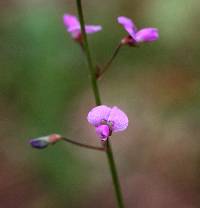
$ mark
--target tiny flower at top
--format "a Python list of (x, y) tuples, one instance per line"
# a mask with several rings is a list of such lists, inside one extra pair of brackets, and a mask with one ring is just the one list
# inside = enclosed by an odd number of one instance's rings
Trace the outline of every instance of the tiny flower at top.
[(87, 118), (88, 122), (94, 126), (95, 127), (97, 136), (103, 141), (106, 141), (108, 137), (112, 135), (112, 132), (124, 131), (128, 126), (128, 118), (126, 114), (117, 107), (116, 106), (112, 107), (109, 107), (105, 105), (101, 105), (101, 106), (94, 107), (88, 114)]
[[(76, 16), (68, 14), (64, 14), (63, 18), (64, 24), (67, 30), (71, 35), (73, 39), (79, 42), (81, 42), (82, 41), (81, 28), (80, 24)], [(102, 28), (100, 25), (85, 25), (85, 30), (87, 34), (90, 34), (95, 33), (103, 29)]]
[(159, 33), (157, 28), (144, 28), (138, 31), (135, 25), (132, 20), (126, 17), (122, 16), (121, 16), (119, 17), (118, 18), (118, 23), (121, 24), (128, 33), (129, 35), (122, 39), (121, 43), (123, 44), (127, 44), (133, 46), (135, 46), (143, 42), (151, 42), (156, 41), (159, 37)]

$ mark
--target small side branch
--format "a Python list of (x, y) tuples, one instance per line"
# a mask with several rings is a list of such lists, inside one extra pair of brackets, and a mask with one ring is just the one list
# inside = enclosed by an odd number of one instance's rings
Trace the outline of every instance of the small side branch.
[(108, 61), (105, 65), (102, 70), (101, 70), (97, 68), (96, 78), (99, 79), (102, 77), (102, 76), (108, 69), (111, 65), (114, 60), (119, 52), (122, 46), (122, 45), (121, 41), (117, 46), (112, 55)]
[(81, 147), (89, 149), (101, 151), (105, 151), (105, 148), (101, 147), (98, 147), (94, 146), (81, 143), (71, 140), (65, 137), (62, 137), (62, 141), (63, 139), (64, 141), (78, 146)]

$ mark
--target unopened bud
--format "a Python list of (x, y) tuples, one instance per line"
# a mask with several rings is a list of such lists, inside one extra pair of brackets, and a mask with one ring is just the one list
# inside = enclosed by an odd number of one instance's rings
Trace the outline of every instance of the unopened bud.
[(46, 148), (49, 144), (53, 144), (62, 139), (62, 136), (57, 134), (53, 134), (51, 135), (45, 136), (33, 139), (32, 139), (29, 141), (30, 145), (34, 148), (41, 149)]

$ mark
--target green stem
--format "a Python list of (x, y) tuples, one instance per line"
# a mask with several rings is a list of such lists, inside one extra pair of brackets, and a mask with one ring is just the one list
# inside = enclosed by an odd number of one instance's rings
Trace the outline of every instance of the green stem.
[(115, 163), (112, 151), (111, 144), (109, 141), (109, 137), (107, 141), (106, 151), (109, 164), (111, 173), (112, 173), (112, 176), (113, 184), (115, 188), (115, 192), (118, 204), (118, 207), (121, 208), (125, 208), (123, 201), (123, 198), (120, 185), (117, 172)]
[[(81, 27), (81, 31), (83, 38), (83, 45), (86, 56), (87, 57), (88, 67), (90, 71), (91, 84), (92, 86), (93, 92), (95, 97), (96, 105), (101, 105), (101, 100), (98, 86), (96, 78), (96, 71), (92, 62), (92, 60), (90, 52), (84, 25), (85, 25), (84, 20), (82, 7), (81, 0), (76, 0), (77, 7), (78, 11), (79, 19)], [(112, 151), (111, 146), (108, 138), (107, 143), (107, 145), (106, 152), (111, 173), (114, 187), (117, 201), (118, 208), (124, 208), (122, 195), (119, 181), (115, 164)]]
[(87, 36), (85, 30), (84, 24), (84, 20), (82, 8), (81, 0), (76, 0), (78, 12), (80, 24), (81, 25), (81, 29), (83, 40), (83, 47), (86, 55), (89, 71), (90, 69), (90, 77), (91, 83), (93, 90), (94, 95), (95, 97), (96, 105), (101, 105), (100, 95), (98, 87), (96, 80), (96, 74), (95, 69), (93, 65), (91, 56), (87, 39)]

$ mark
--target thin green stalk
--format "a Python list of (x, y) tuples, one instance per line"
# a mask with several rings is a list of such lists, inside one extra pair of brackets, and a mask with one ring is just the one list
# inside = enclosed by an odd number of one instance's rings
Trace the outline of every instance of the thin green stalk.
[(115, 192), (118, 204), (118, 207), (121, 208), (125, 208), (123, 201), (123, 198), (120, 185), (117, 172), (115, 163), (112, 151), (111, 144), (108, 138), (107, 142), (106, 151), (109, 164), (111, 173), (112, 173), (113, 184), (115, 188)]
[(101, 105), (100, 95), (98, 87), (96, 80), (96, 74), (95, 69), (93, 65), (91, 56), (87, 39), (87, 36), (85, 30), (84, 24), (84, 20), (82, 8), (81, 0), (76, 0), (78, 12), (80, 24), (81, 25), (81, 29), (83, 38), (83, 47), (86, 55), (89, 71), (90, 69), (90, 77), (91, 83), (93, 90), (94, 95), (95, 97), (96, 105)]
[[(96, 105), (101, 105), (101, 100), (98, 86), (96, 78), (96, 71), (92, 62), (92, 60), (90, 52), (86, 34), (84, 24), (85, 26), (84, 20), (82, 7), (81, 0), (76, 0), (77, 7), (78, 11), (79, 19), (81, 27), (81, 31), (83, 38), (83, 45), (87, 59), (88, 65), (89, 71), (90, 69), (90, 75), (93, 92), (95, 97)], [(124, 208), (123, 200), (121, 190), (119, 181), (115, 164), (111, 147), (111, 146), (108, 139), (107, 141), (107, 145), (106, 152), (111, 173), (114, 187), (117, 201), (118, 208)]]

